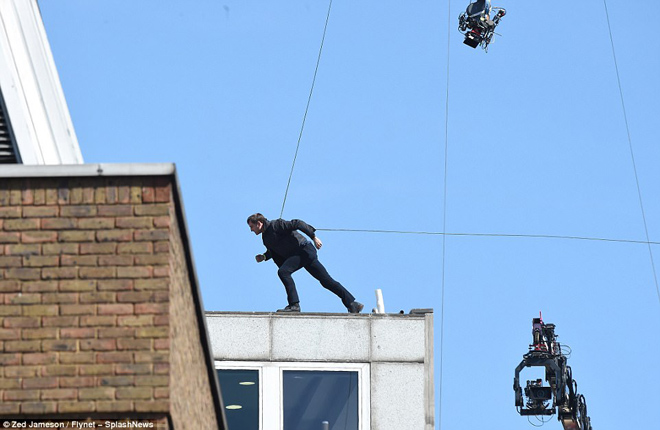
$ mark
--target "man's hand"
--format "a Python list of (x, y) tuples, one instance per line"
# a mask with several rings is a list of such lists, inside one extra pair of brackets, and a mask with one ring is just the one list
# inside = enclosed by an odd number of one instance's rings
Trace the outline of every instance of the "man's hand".
[(323, 245), (321, 240), (317, 237), (314, 237), (313, 241), (317, 249), (320, 249), (322, 246)]
[(255, 256), (255, 258), (257, 263), (263, 262), (265, 259), (265, 255), (263, 254), (259, 254)]

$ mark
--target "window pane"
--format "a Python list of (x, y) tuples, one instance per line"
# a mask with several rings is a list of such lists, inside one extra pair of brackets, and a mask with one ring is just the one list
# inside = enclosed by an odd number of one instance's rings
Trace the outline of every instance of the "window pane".
[[(358, 430), (358, 372), (336, 371), (283, 371), (283, 380), (284, 430)], [(329, 423), (325, 427), (324, 422)]]
[(219, 369), (217, 371), (228, 425), (230, 429), (259, 430), (259, 372), (256, 370), (229, 370)]

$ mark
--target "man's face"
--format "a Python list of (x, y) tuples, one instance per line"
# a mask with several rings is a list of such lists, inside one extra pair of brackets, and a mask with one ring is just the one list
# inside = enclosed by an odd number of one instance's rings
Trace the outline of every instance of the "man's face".
[(251, 231), (257, 235), (261, 234), (263, 229), (263, 223), (259, 221), (255, 222), (257, 223), (249, 222), (248, 223)]

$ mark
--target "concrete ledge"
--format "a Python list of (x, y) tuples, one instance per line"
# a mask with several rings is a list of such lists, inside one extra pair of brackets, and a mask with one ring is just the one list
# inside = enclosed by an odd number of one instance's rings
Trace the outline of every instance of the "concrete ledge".
[(228, 318), (206, 318), (211, 342), (214, 360), (251, 360), (266, 361), (270, 360), (271, 351), (270, 332), (270, 317), (254, 317), (236, 315)]
[(369, 361), (369, 320), (364, 318), (316, 318), (310, 317), (304, 318), (279, 318), (275, 317), (271, 319), (272, 327), (272, 350), (271, 359), (279, 361), (329, 361), (362, 362)]
[(353, 314), (347, 313), (302, 312), (296, 313), (270, 312), (263, 312), (255, 311), (251, 312), (245, 311), (207, 311), (204, 313), (208, 316), (271, 316), (285, 318), (303, 318), (316, 317), (355, 318), (386, 319), (419, 319), (423, 320), (425, 318), (425, 314), (411, 314), (389, 313), (384, 314), (368, 313)]
[(423, 318), (411, 318), (403, 320), (398, 318), (391, 318), (389, 319), (374, 319), (372, 322), (371, 349), (372, 361), (383, 361), (424, 362), (425, 346), (425, 332), (424, 328), (425, 322)]
[(171, 163), (91, 163), (89, 164), (55, 165), (4, 165), (0, 171), (0, 178), (19, 178), (42, 177), (79, 177), (102, 176), (166, 176), (175, 174), (175, 165)]
[(213, 356), (215, 360), (264, 361), (384, 362), (404, 362), (425, 363), (425, 330), (426, 318), (424, 314), (375, 314), (299, 313), (291, 314), (268, 312), (206, 312), (206, 319), (210, 334)]

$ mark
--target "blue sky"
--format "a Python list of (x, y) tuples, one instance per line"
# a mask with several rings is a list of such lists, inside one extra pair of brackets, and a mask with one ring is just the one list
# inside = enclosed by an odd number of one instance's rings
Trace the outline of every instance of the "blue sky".
[[(132, 1), (40, 0), (40, 7), (85, 162), (173, 162), (177, 165), (200, 285), (207, 310), (272, 311), (286, 304), (285, 295), (272, 263), (255, 264), (254, 255), (263, 251), (261, 240), (248, 231), (245, 218), (258, 210), (271, 219), (279, 216), (318, 54), (328, 3), (315, 1)], [(318, 255), (330, 272), (370, 309), (375, 306), (374, 288), (382, 288), (388, 312), (431, 306), (436, 310), (436, 376), (439, 372), (441, 337), (443, 354), (442, 429), (524, 429), (532, 427), (513, 407), (512, 373), (531, 341), (531, 319), (543, 311), (545, 321), (556, 323), (560, 341), (573, 349), (570, 363), (596, 429), (647, 428), (658, 406), (660, 307), (647, 243), (637, 243), (484, 236), (447, 236), (444, 263), (444, 325), (441, 329), (442, 236), (319, 231), (324, 246)], [(508, 12), (488, 53), (463, 46), (456, 19), (469, 2), (451, 2), (449, 53), (449, 103), (447, 136), (446, 231), (450, 233), (578, 236), (646, 241), (645, 231), (611, 49), (603, 1), (545, 3), (511, 1), (493, 3)], [(319, 229), (371, 229), (442, 232), (443, 223), (448, 27), (448, 2), (334, 1), (320, 65), (283, 217), (301, 218)], [(609, 0), (608, 8), (650, 242), (660, 242), (660, 148), (656, 130), (660, 111), (660, 42), (647, 27), (648, 2)], [(304, 312), (344, 312), (341, 302), (303, 271), (295, 276)], [(660, 269), (660, 245), (651, 245)], [(554, 417), (545, 428), (562, 428)]]

